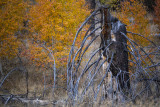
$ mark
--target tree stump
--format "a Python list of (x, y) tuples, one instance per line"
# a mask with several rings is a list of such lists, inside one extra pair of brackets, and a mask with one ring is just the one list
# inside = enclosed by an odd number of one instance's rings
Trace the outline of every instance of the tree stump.
[[(106, 92), (107, 92), (105, 96), (109, 98), (113, 99), (116, 91), (116, 94), (118, 89), (118, 93), (122, 91), (125, 95), (126, 94), (130, 87), (129, 77), (128, 64), (128, 57), (127, 44), (127, 40), (123, 34), (126, 34), (126, 29), (125, 25), (121, 23), (118, 19), (110, 15), (109, 9), (104, 7), (102, 11), (103, 24), (102, 29), (103, 29), (101, 39), (101, 47), (102, 45), (103, 56), (106, 58), (108, 58), (108, 63), (111, 63), (110, 69), (110, 73), (108, 73), (108, 76), (105, 81), (106, 87), (107, 85)], [(112, 62), (110, 62), (111, 56), (113, 54), (114, 54)], [(105, 48), (108, 46), (109, 46), (107, 49)]]

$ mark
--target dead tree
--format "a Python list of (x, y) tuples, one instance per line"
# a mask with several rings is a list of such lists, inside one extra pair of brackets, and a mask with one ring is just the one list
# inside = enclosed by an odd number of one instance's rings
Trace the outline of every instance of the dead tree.
[[(127, 34), (126, 33), (126, 29), (125, 25), (121, 23), (118, 19), (110, 15), (109, 10), (108, 8), (103, 8), (103, 10), (101, 10), (103, 17), (102, 15), (103, 21), (103, 28), (101, 40), (101, 45), (103, 53), (103, 56), (106, 58), (108, 58), (108, 62), (110, 62), (112, 52), (114, 55), (113, 60), (110, 67), (110, 71), (115, 78), (117, 79), (118, 85), (118, 90), (123, 92), (123, 93), (127, 92), (130, 87), (129, 77), (128, 64), (128, 57), (127, 44), (127, 40), (121, 33)], [(105, 84), (111, 82), (112, 76), (110, 76), (106, 82)], [(107, 49), (105, 49), (111, 42), (113, 44)], [(113, 88), (113, 82), (109, 85), (112, 86), (108, 88)], [(115, 91), (115, 89), (110, 89), (113, 90)], [(113, 92), (112, 90), (111, 94)]]
[[(107, 74), (112, 74), (110, 81), (114, 80), (116, 85), (115, 84), (114, 90), (112, 89), (112, 93), (116, 93), (117, 95), (126, 99), (126, 97), (131, 100), (135, 98), (144, 92), (150, 92), (147, 90), (151, 90), (151, 85), (155, 84), (155, 89), (158, 94), (159, 84), (157, 79), (159, 74), (157, 69), (160, 64), (158, 63), (154, 63), (153, 59), (149, 56), (155, 56), (155, 53), (159, 52), (160, 48), (155, 45), (152, 41), (142, 35), (126, 31), (126, 26), (122, 23), (116, 18), (110, 15), (108, 7), (101, 6), (92, 13), (83, 23), (78, 30), (72, 45), (69, 56), (68, 60), (67, 71), (67, 88), (69, 97), (74, 103), (76, 98), (77, 101), (82, 101), (86, 95), (91, 98), (97, 99), (97, 97), (101, 97), (100, 100), (106, 98), (106, 94), (110, 94), (110, 91), (105, 89), (104, 85), (111, 88), (107, 83)], [(134, 35), (137, 35), (148, 41), (153, 45), (150, 51), (146, 51), (146, 50), (142, 45), (137, 43), (128, 37), (127, 37), (126, 33), (130, 33)], [(80, 44), (80, 46), (76, 45), (76, 41), (77, 37), (84, 33), (84, 30), (86, 32)], [(90, 27), (86, 29), (84, 25), (90, 24), (90, 21), (94, 18), (96, 21)], [(95, 46), (93, 42), (99, 40), (100, 48), (99, 46)], [(105, 73), (102, 69), (106, 63), (105, 69)], [(103, 60), (101, 59), (104, 55)], [(128, 98), (130, 96), (133, 98)], [(156, 82), (154, 78), (156, 78)], [(101, 15), (103, 16), (96, 16)], [(94, 30), (93, 28), (94, 25)]]

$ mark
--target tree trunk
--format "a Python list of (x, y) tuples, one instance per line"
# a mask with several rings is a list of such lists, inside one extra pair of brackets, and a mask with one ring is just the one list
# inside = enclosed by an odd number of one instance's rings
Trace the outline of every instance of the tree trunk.
[(120, 21), (116, 21), (118, 22), (113, 23), (112, 28), (113, 34), (114, 34), (116, 39), (115, 44), (115, 54), (114, 58), (113, 63), (111, 66), (111, 71), (113, 74), (113, 76), (118, 76), (119, 86), (120, 84), (119, 88), (122, 89), (130, 88), (129, 76), (128, 65), (128, 58), (127, 43), (127, 38), (121, 34), (121, 32), (125, 34), (126, 36), (126, 28), (124, 24), (123, 25)]
[(1, 57), (0, 60), (0, 81), (2, 79), (4, 74), (3, 73), (2, 64)]
[[(113, 76), (117, 78), (118, 84), (114, 84), (115, 85), (118, 86), (118, 90), (125, 93), (130, 87), (129, 77), (128, 64), (128, 57), (127, 44), (127, 40), (121, 33), (127, 34), (126, 33), (126, 29), (125, 25), (121, 23), (118, 19), (111, 16), (108, 8), (104, 8), (103, 13), (104, 21), (103, 23), (102, 40), (101, 44), (103, 48), (102, 49), (104, 52), (103, 56), (107, 58), (107, 57), (109, 58), (108, 62), (110, 62), (111, 54), (114, 53), (113, 61), (112, 62), (110, 68), (110, 70)], [(108, 84), (107, 84), (111, 89), (112, 94), (117, 89), (114, 89), (112, 87), (116, 87), (112, 85), (117, 80), (113, 81), (113, 79), (111, 75), (110, 78), (108, 76)], [(112, 43), (109, 47), (108, 49), (104, 49), (111, 43)], [(113, 96), (113, 95), (109, 95), (110, 96), (114, 97)]]

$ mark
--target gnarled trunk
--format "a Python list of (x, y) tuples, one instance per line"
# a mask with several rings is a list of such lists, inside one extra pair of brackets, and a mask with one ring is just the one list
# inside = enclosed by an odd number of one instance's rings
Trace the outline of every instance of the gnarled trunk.
[[(102, 11), (103, 16), (104, 20), (103, 24), (102, 39), (101, 46), (103, 47), (102, 49), (104, 52), (103, 56), (109, 59), (108, 62), (110, 62), (111, 57), (112, 53), (113, 55), (114, 53), (113, 60), (111, 63), (110, 70), (113, 76), (108, 77), (108, 82), (109, 90), (111, 87), (113, 91), (117, 90), (112, 88), (116, 86), (113, 86), (113, 83), (116, 83), (114, 79), (112, 78), (115, 77), (116, 77), (118, 82), (118, 84), (114, 84), (115, 85), (117, 86), (118, 85), (118, 90), (124, 93), (128, 92), (127, 91), (130, 87), (129, 77), (128, 64), (128, 57), (127, 44), (127, 40), (123, 34), (126, 34), (126, 29), (125, 25), (121, 23), (118, 19), (110, 15), (109, 10), (108, 8), (104, 8)], [(109, 46), (107, 50), (106, 47), (108, 46)], [(109, 45), (110, 43), (110, 47)], [(114, 81), (112, 81), (113, 79)]]

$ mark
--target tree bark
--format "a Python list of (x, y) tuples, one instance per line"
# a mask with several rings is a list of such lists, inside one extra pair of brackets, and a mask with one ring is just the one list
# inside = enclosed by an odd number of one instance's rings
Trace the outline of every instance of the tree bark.
[(2, 62), (0, 57), (0, 81), (2, 79), (4, 75), (3, 73)]
[(114, 77), (118, 77), (118, 89), (124, 92), (128, 89), (130, 88), (129, 76), (128, 65), (128, 57), (127, 44), (127, 40), (121, 33), (127, 34), (126, 33), (126, 29), (125, 25), (121, 23), (118, 19), (111, 16), (108, 9), (106, 8), (105, 7), (103, 11), (104, 13), (104, 29), (102, 33), (103, 33), (102, 38), (102, 43), (103, 48), (102, 50), (107, 51), (105, 50), (104, 50), (106, 46), (108, 46), (112, 41), (112, 45), (108, 47), (110, 48), (106, 50), (108, 51), (106, 52), (104, 52), (104, 56), (107, 58), (108, 55), (109, 57), (110, 58), (111, 53), (114, 53), (114, 57), (111, 65), (110, 70), (112, 73)]

